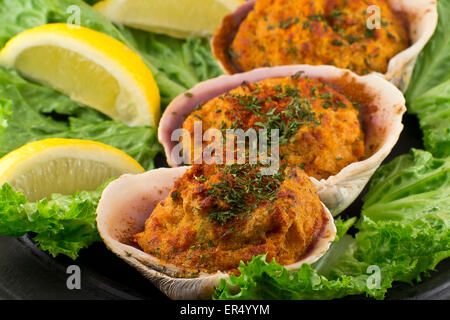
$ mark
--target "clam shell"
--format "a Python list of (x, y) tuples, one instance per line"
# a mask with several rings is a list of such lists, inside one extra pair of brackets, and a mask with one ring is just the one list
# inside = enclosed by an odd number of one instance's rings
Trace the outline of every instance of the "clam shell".
[[(378, 74), (395, 85), (403, 91), (406, 91), (408, 85), (411, 77), (415, 62), (418, 55), (432, 36), (436, 28), (438, 21), (437, 4), (437, 0), (388, 0), (390, 7), (397, 11), (405, 13), (407, 18), (411, 42), (411, 46), (405, 50), (399, 53), (390, 60), (386, 74)], [(211, 44), (214, 55), (225, 72), (230, 74), (239, 72), (230, 61), (227, 51), (238, 29), (240, 24), (254, 7), (256, 0), (249, 0), (236, 9), (234, 12), (224, 17), (221, 25), (212, 39)]]
[[(221, 278), (227, 278), (228, 274), (220, 272), (213, 274), (202, 273), (196, 278), (188, 278), (180, 269), (173, 265), (163, 265), (157, 257), (148, 254), (134, 246), (130, 242), (131, 236), (144, 230), (145, 222), (159, 201), (166, 197), (173, 186), (176, 179), (184, 174), (189, 167), (180, 167), (176, 168), (160, 168), (141, 174), (133, 175), (129, 174), (121, 176), (106, 187), (101, 197), (97, 210), (97, 222), (98, 230), (106, 246), (118, 256), (139, 271), (171, 299), (210, 299), (213, 293), (214, 287), (218, 285)], [(304, 263), (312, 263), (316, 261), (327, 251), (335, 236), (336, 230), (333, 219), (328, 209), (324, 206), (325, 211), (328, 217), (328, 221), (315, 243), (306, 256), (296, 263), (286, 266), (287, 270), (296, 270)]]
[(360, 193), (374, 172), (388, 155), (396, 143), (403, 128), (402, 117), (406, 110), (404, 97), (400, 91), (391, 83), (374, 74), (359, 76), (350, 71), (329, 66), (292, 65), (277, 67), (256, 69), (245, 73), (230, 75), (225, 75), (198, 84), (188, 92), (192, 93), (187, 96), (183, 94), (174, 99), (166, 109), (160, 121), (158, 134), (158, 138), (164, 148), (167, 160), (170, 166), (176, 166), (175, 158), (172, 154), (172, 150), (178, 142), (171, 140), (171, 135), (174, 130), (181, 127), (186, 115), (190, 114), (197, 106), (241, 85), (243, 81), (254, 82), (269, 78), (292, 76), (299, 71), (303, 71), (309, 78), (318, 78), (326, 82), (345, 81), (347, 88), (360, 87), (370, 99), (369, 103), (370, 107), (360, 111), (366, 124), (366, 145), (373, 144), (377, 146), (376, 151), (369, 157), (363, 161), (352, 163), (335, 175), (320, 181), (312, 179), (316, 186), (321, 200), (334, 215), (338, 214), (351, 204)]

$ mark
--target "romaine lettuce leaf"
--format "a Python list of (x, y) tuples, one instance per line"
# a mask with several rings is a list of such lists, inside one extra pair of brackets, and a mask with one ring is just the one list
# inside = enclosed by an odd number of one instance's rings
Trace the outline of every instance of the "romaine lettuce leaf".
[(373, 176), (369, 184), (369, 192), (365, 195), (362, 214), (370, 218), (375, 221), (382, 220), (409, 222), (429, 213), (438, 214), (446, 214), (441, 218), (449, 219), (450, 201), (450, 158), (444, 159), (438, 159), (433, 157), (430, 153), (420, 150), (412, 149), (409, 154), (398, 157), (390, 163), (381, 167)]
[(119, 29), (125, 37), (130, 45), (133, 47), (143, 56), (153, 73), (161, 73), (167, 76), (172, 81), (176, 83), (179, 87), (175, 87), (169, 83), (165, 85), (166, 78), (156, 78), (159, 87), (165, 88), (161, 96), (162, 105), (165, 106), (180, 93), (187, 90), (202, 81), (216, 77), (222, 74), (211, 52), (207, 39), (194, 38), (183, 40), (172, 38), (168, 36), (155, 34), (139, 30), (123, 27), (119, 27)]
[(447, 71), (450, 70), (450, 22), (448, 18), (450, 15), (450, 0), (438, 0), (439, 20), (436, 32), (419, 56), (415, 66), (412, 78), (408, 89), (405, 94), (407, 99), (408, 108), (408, 112), (418, 116), (423, 134), (424, 145), (426, 150), (431, 152), (438, 157), (445, 157), (450, 156), (450, 73)]
[(417, 115), (419, 119), (421, 128), (423, 132), (423, 139), (426, 150), (431, 152), (438, 157), (446, 157), (450, 156), (450, 80), (447, 81), (435, 87), (411, 102), (409, 106), (409, 112)]
[(450, 70), (450, 22), (449, 18), (450, 14), (450, 0), (438, 0), (438, 6), (439, 20), (437, 28), (434, 34), (424, 49), (420, 54), (416, 62), (411, 80), (408, 88), (405, 94), (407, 101), (411, 102), (413, 101), (429, 90), (443, 82), (450, 79), (450, 73), (447, 71)]
[[(331, 299), (353, 294), (364, 294), (382, 300), (394, 281), (410, 282), (420, 280), (422, 275), (435, 267), (438, 262), (450, 256), (450, 159), (442, 160), (433, 158), (430, 153), (413, 149), (410, 154), (401, 156), (379, 169), (372, 179), (360, 219), (356, 225), (359, 230), (354, 238), (347, 234), (332, 245), (329, 251), (313, 266), (303, 265), (299, 271), (290, 272), (274, 262), (267, 263), (264, 256), (255, 257), (252, 261), (239, 267), (241, 274), (222, 281), (215, 291), (214, 298), (219, 299)], [(341, 227), (346, 223), (338, 222)]]
[(3, 98), (0, 98), (0, 130), (8, 127), (8, 121), (7, 117), (9, 117), (12, 113), (12, 102)]
[(84, 191), (69, 195), (54, 194), (50, 198), (31, 203), (27, 201), (25, 195), (16, 191), (8, 184), (4, 184), (0, 189), (0, 235), (21, 236), (29, 232), (37, 233), (33, 238), (39, 247), (54, 256), (63, 254), (76, 260), (81, 249), (87, 247), (94, 242), (101, 240), (96, 227), (96, 208), (102, 192), (107, 183), (106, 183), (95, 191), (88, 192)]
[[(358, 226), (361, 230), (356, 237), (358, 241), (360, 255), (364, 261), (371, 263), (377, 263), (381, 258), (374, 256), (374, 247), (380, 248), (389, 247), (389, 252), (385, 250), (385, 258), (405, 261), (414, 268), (409, 271), (395, 276), (396, 279), (407, 282), (420, 277), (420, 273), (434, 268), (435, 264), (444, 258), (450, 256), (450, 158), (442, 159), (433, 158), (431, 154), (424, 151), (412, 149), (409, 155), (400, 156), (389, 164), (382, 167), (374, 175), (369, 186), (369, 191), (366, 195), (362, 213), (362, 219), (358, 222)], [(370, 235), (374, 232), (383, 232), (387, 234), (383, 241), (378, 241)]]

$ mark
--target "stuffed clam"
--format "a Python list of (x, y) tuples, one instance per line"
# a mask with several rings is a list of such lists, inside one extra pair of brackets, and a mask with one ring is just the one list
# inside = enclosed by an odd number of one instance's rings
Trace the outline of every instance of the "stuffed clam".
[(433, 34), (437, 24), (437, 15), (436, 0), (374, 0), (370, 1), (350, 0), (322, 0), (318, 1), (300, 0), (293, 1), (279, 0), (251, 0), (244, 3), (231, 14), (224, 18), (212, 41), (212, 47), (216, 58), (227, 73), (238, 73), (261, 67), (297, 64), (324, 65), (333, 65), (340, 68), (346, 68), (360, 75), (376, 72), (403, 90), (407, 87), (416, 57)]
[[(339, 213), (352, 203), (362, 190), (374, 172), (390, 152), (396, 143), (403, 128), (402, 117), (405, 110), (405, 100), (401, 92), (389, 82), (375, 75), (358, 76), (349, 71), (329, 66), (313, 66), (297, 65), (255, 69), (246, 73), (223, 76), (198, 84), (188, 92), (177, 97), (166, 109), (161, 119), (158, 136), (165, 150), (167, 160), (170, 166), (180, 165), (179, 159), (180, 143), (172, 135), (176, 129), (183, 129), (184, 136), (195, 136), (196, 122), (201, 124), (201, 138), (210, 127), (222, 130), (234, 128), (261, 130), (279, 130), (279, 158), (292, 166), (298, 166), (307, 173), (315, 184), (321, 200), (334, 215)], [(197, 153), (198, 144), (191, 147), (182, 136), (183, 149), (191, 150), (186, 154)], [(205, 138), (199, 148), (206, 149), (210, 144)]]
[(237, 271), (240, 261), (248, 262), (256, 255), (267, 254), (267, 260), (274, 259), (289, 270), (296, 270), (304, 263), (313, 263), (327, 251), (336, 234), (336, 230), (332, 215), (321, 202), (312, 183), (304, 171), (294, 166), (282, 165), (276, 175), (261, 176), (259, 165), (243, 164), (213, 165), (155, 169), (143, 174), (122, 176), (108, 185), (101, 197), (97, 211), (97, 223), (99, 232), (108, 248), (138, 270), (171, 299), (195, 299), (210, 298), (219, 281)]

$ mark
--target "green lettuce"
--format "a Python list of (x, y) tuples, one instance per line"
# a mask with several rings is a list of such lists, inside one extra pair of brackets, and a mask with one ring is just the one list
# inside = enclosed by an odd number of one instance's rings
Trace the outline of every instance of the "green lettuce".
[[(362, 218), (358, 224), (361, 231), (356, 236), (359, 246), (360, 254), (364, 260), (370, 263), (378, 263), (381, 258), (375, 256), (374, 247), (387, 253), (381, 259), (387, 258), (411, 266), (409, 272), (403, 272), (395, 276), (396, 279), (407, 282), (420, 278), (421, 273), (434, 268), (436, 264), (444, 258), (450, 256), (450, 158), (442, 159), (435, 158), (428, 152), (413, 149), (410, 154), (399, 157), (376, 172), (371, 181), (369, 191), (366, 195), (362, 213)], [(386, 234), (385, 239), (379, 240), (371, 235), (375, 232), (382, 232)], [(380, 231), (376, 229), (381, 226)]]
[(450, 21), (448, 18), (450, 15), (450, 0), (438, 0), (438, 6), (439, 20), (437, 28), (431, 39), (419, 55), (415, 65), (412, 77), (409, 86), (405, 95), (409, 102), (413, 101), (429, 90), (443, 82), (450, 79), (450, 73), (447, 71), (450, 70)]
[(335, 280), (329, 280), (325, 277), (320, 275), (310, 265), (304, 264), (297, 272), (289, 272), (282, 266), (278, 265), (275, 261), (266, 262), (266, 255), (260, 255), (253, 258), (251, 262), (246, 265), (242, 262), (239, 268), (241, 275), (237, 277), (233, 275), (227, 280), (222, 280), (216, 289), (214, 299), (241, 300), (258, 299), (283, 300), (330, 299), (343, 297), (352, 294), (357, 294), (364, 290), (365, 284), (364, 278), (356, 281), (355, 278), (343, 276)]
[(0, 98), (0, 130), (8, 127), (8, 119), (7, 119), (12, 113), (12, 102), (3, 98)]
[(445, 157), (450, 156), (450, 129), (449, 125), (450, 117), (450, 74), (448, 71), (450, 68), (450, 22), (448, 18), (450, 14), (450, 0), (438, 0), (439, 22), (435, 33), (418, 58), (409, 87), (406, 93), (409, 113), (417, 115), (423, 132), (423, 139), (426, 150), (431, 152), (438, 157)]
[(274, 261), (266, 262), (266, 256), (255, 257), (247, 264), (241, 263), (239, 269), (241, 274), (222, 281), (215, 291), (214, 298), (219, 299), (326, 299), (339, 298), (349, 295), (364, 294), (377, 299), (383, 299), (394, 281), (410, 283), (420, 280), (422, 275), (434, 269), (438, 262), (450, 256), (450, 159), (437, 159), (427, 152), (413, 149), (410, 154), (401, 156), (378, 170), (371, 181), (361, 216), (356, 226), (358, 231), (354, 237), (342, 234), (343, 230), (354, 222), (336, 222), (342, 230), (338, 233), (340, 238), (321, 259), (312, 266), (304, 264), (298, 271), (290, 272)]
[(438, 157), (445, 157), (450, 156), (450, 80), (447, 81), (435, 87), (411, 102), (409, 105), (409, 112), (417, 115), (419, 119), (420, 125), (423, 132), (424, 147)]
[(334, 220), (335, 224), (337, 230), (334, 242), (337, 242), (346, 235), (349, 229), (354, 225), (357, 220), (357, 217), (353, 217), (344, 221), (342, 218), (338, 218)]
[(24, 194), (13, 189), (9, 184), (5, 183), (0, 190), (0, 234), (18, 237), (30, 232), (36, 234), (33, 238), (39, 247), (54, 256), (63, 254), (73, 259), (77, 258), (80, 250), (87, 247), (94, 242), (101, 240), (96, 228), (96, 208), (102, 192), (107, 183), (96, 190), (91, 192), (83, 191), (70, 195), (53, 194), (47, 199), (43, 199), (37, 202), (28, 202)]
[(216, 77), (222, 74), (211, 52), (207, 39), (196, 38), (192, 38), (185, 40), (176, 39), (168, 36), (155, 34), (139, 30), (123, 27), (119, 27), (119, 29), (127, 40), (130, 46), (136, 49), (141, 55), (154, 74), (157, 74), (156, 80), (161, 91), (161, 100), (163, 107), (169, 103), (179, 94), (186, 91), (202, 81)]
[(369, 185), (369, 190), (364, 199), (362, 215), (376, 221), (389, 221), (410, 222), (427, 215), (432, 214), (450, 222), (450, 158), (442, 159), (434, 158), (430, 153), (420, 150), (412, 149), (410, 154), (398, 157), (390, 163), (380, 168), (373, 176)]

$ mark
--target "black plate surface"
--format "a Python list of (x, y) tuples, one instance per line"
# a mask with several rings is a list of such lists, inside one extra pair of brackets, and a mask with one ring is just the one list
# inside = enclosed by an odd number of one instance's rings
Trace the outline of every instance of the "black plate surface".
[[(97, 243), (82, 251), (79, 258), (74, 261), (65, 257), (52, 258), (37, 248), (29, 236), (18, 238), (0, 236), (0, 298), (7, 299), (146, 299), (157, 300), (168, 299), (148, 281), (135, 270), (106, 249), (102, 243)], [(450, 258), (439, 264), (434, 272), (422, 282), (414, 285), (395, 284), (388, 294), (386, 299), (441, 299), (450, 300)], [(404, 119), (405, 128), (397, 145), (386, 161), (390, 161), (396, 156), (409, 152), (410, 148), (423, 148), (421, 138), (421, 132), (415, 117), (406, 115)], [(66, 283), (68, 275), (66, 271), (69, 265), (78, 265), (81, 270), (81, 289), (68, 290)], [(362, 202), (360, 197), (342, 214), (346, 217), (356, 216), (360, 213)], [(365, 297), (349, 297), (349, 299), (359, 299)]]

